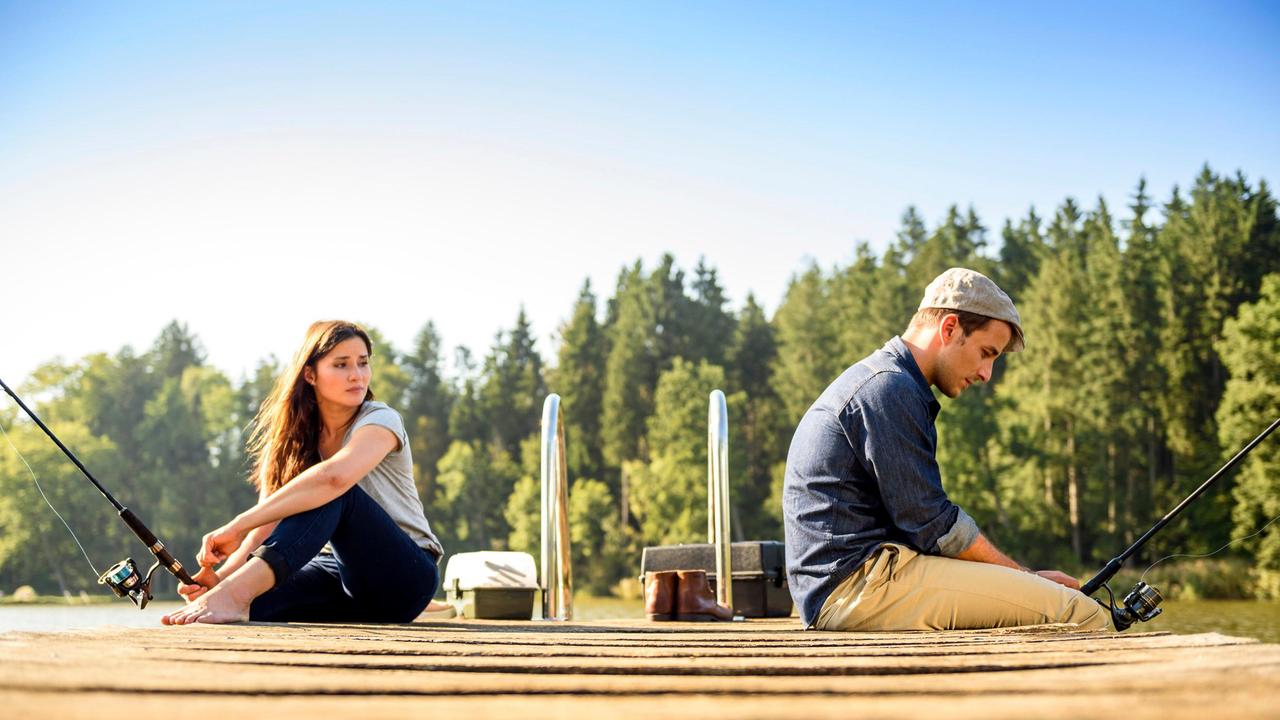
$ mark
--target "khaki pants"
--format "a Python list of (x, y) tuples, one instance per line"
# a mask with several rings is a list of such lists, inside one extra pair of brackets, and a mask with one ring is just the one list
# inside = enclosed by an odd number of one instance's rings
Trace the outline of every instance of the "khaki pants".
[(823, 606), (814, 625), (818, 630), (877, 631), (975, 629), (1055, 623), (1077, 623), (1081, 630), (1112, 629), (1110, 613), (1091, 598), (1039, 576), (996, 565), (921, 554), (900, 544), (886, 544), (880, 548), (857, 570), (836, 587)]

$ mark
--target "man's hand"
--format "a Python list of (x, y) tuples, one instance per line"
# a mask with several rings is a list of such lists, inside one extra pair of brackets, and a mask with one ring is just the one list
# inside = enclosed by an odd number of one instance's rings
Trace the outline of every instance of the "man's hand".
[(1042, 570), (1035, 573), (1035, 574), (1074, 590), (1079, 590), (1080, 584), (1078, 580), (1074, 577), (1065, 573), (1055, 570)]

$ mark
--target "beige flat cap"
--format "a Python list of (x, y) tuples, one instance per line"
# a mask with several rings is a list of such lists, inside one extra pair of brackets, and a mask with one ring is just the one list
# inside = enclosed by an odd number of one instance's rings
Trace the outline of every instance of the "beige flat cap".
[(1018, 352), (1025, 348), (1024, 336), (1018, 311), (1007, 294), (985, 275), (970, 269), (956, 267), (948, 269), (932, 281), (927, 288), (918, 309), (938, 308), (964, 311), (1007, 322), (1011, 325), (1014, 334), (1008, 352)]

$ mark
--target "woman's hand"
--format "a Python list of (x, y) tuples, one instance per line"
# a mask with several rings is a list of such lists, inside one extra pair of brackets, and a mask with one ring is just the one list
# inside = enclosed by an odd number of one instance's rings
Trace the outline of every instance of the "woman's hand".
[(208, 566), (202, 566), (197, 573), (192, 576), (196, 583), (190, 585), (179, 581), (178, 588), (179, 595), (189, 603), (199, 597), (220, 582), (221, 578), (213, 568)]
[(204, 536), (201, 550), (197, 555), (197, 561), (200, 566), (209, 568), (226, 560), (235, 550), (239, 548), (248, 532), (240, 528), (235, 520), (219, 528)]

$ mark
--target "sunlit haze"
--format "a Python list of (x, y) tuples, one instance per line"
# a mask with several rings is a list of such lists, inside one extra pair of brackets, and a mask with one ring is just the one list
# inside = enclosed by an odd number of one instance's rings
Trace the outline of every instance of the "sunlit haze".
[(373, 325), (403, 350), (426, 321), (434, 320), (448, 350), (466, 344), (480, 357), (524, 305), (546, 357), (584, 279), (607, 298), (622, 266), (641, 258), (649, 268), (667, 250), (689, 271), (702, 256), (717, 269), (735, 309), (751, 291), (771, 313), (792, 276), (813, 260), (825, 267), (848, 261), (858, 240), (880, 251), (892, 240), (904, 208), (914, 203), (933, 227), (951, 204), (974, 207), (998, 247), (1000, 224), (1032, 207), (1046, 216), (1069, 195), (1091, 208), (1102, 194), (1120, 217), (1141, 175), (1158, 201), (1192, 180), (1202, 166), (1274, 182), (1280, 175), (1280, 12), (1270, 3), (990, 4), (513, 3), (12, 3), (0, 3), (0, 259), (7, 306), (0, 377), (16, 386), (42, 361), (149, 345), (168, 321), (178, 318), (199, 335), (212, 363), (237, 378), (267, 355), (287, 356), (311, 319), (342, 317)]

